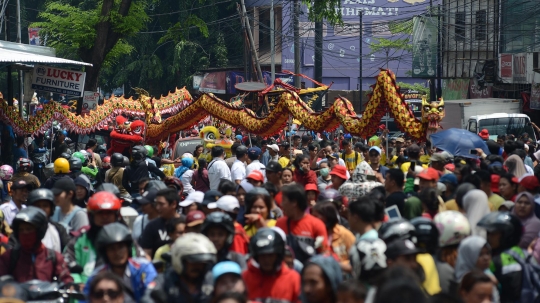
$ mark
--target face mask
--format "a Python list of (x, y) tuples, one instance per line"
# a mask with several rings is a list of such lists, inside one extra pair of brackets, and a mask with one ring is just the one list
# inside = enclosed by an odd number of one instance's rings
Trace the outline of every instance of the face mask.
[(323, 168), (319, 171), (321, 175), (321, 176), (325, 177), (328, 176), (330, 171), (329, 168)]
[(24, 250), (30, 250), (35, 246), (37, 239), (37, 235), (35, 231), (34, 232), (28, 233), (23, 234), (19, 235), (19, 242), (21, 246)]

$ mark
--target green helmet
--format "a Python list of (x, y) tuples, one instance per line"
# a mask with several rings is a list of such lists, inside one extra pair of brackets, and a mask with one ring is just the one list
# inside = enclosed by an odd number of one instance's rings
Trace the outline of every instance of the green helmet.
[(146, 145), (144, 146), (147, 151), (147, 155), (150, 159), (153, 155), (154, 151), (153, 147), (149, 145)]
[(83, 162), (84, 164), (85, 160), (86, 160), (84, 155), (80, 152), (74, 152), (72, 155), (72, 157), (75, 157), (80, 159), (82, 164)]

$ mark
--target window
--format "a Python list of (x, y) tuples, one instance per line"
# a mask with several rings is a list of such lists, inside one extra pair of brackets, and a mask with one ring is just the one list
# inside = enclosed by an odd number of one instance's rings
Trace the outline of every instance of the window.
[(486, 30), (487, 24), (487, 15), (486, 10), (480, 10), (476, 12), (475, 35), (476, 40), (486, 40), (487, 36), (487, 28)]
[(468, 129), (469, 131), (475, 133), (476, 135), (477, 131), (477, 122), (474, 120), (469, 120), (469, 125)]
[(458, 41), (464, 41), (465, 39), (465, 12), (456, 12), (455, 15), (455, 40)]

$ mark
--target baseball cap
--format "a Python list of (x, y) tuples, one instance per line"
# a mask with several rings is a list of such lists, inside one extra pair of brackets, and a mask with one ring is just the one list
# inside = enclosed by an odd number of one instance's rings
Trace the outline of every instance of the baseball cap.
[(453, 174), (444, 174), (439, 180), (439, 182), (444, 183), (449, 183), (455, 185), (459, 184), (458, 183), (457, 177)]
[(158, 190), (159, 189), (154, 188), (150, 188), (141, 195), (141, 197), (139, 197), (136, 199), (137, 201), (140, 205), (144, 205), (153, 203), (156, 197)]
[(261, 149), (258, 147), (252, 147), (248, 149), (248, 154), (254, 156), (259, 156), (261, 153)]
[(194, 203), (202, 203), (204, 199), (204, 193), (200, 191), (196, 191), (189, 194), (184, 201), (183, 201), (178, 204), (182, 207), (187, 207)]
[(407, 148), (407, 152), (410, 153), (419, 153), (420, 151), (420, 147), (416, 144), (412, 144)]
[(392, 259), (394, 259), (400, 256), (405, 256), (419, 253), (420, 251), (411, 240), (405, 239), (407, 240), (396, 240), (388, 244), (385, 254), (386, 254), (387, 258)]
[(540, 184), (537, 177), (533, 175), (531, 176), (527, 176), (523, 178), (520, 182), (520, 185), (524, 187), (525, 189), (529, 191), (533, 191), (540, 187)]
[(213, 282), (215, 283), (219, 277), (225, 274), (234, 274), (240, 276), (242, 271), (240, 266), (236, 262), (230, 261), (222, 261), (224, 262), (217, 263), (212, 269)]
[(198, 225), (203, 223), (206, 217), (205, 216), (203, 212), (198, 210), (194, 210), (189, 212), (186, 218), (186, 226), (191, 227)]
[(267, 148), (269, 148), (273, 150), (274, 152), (278, 152), (279, 150), (279, 148), (277, 144), (271, 144), (267, 145)]
[(397, 142), (404, 143), (405, 141), (403, 138), (399, 137), (398, 138), (397, 137), (395, 141)]
[(220, 192), (216, 190), (208, 190), (204, 195), (204, 196), (202, 204), (206, 206), (210, 209), (212, 209), (216, 208), (216, 205), (215, 205), (218, 199), (224, 195)]
[(441, 153), (435, 153), (430, 157), (430, 161), (435, 162), (447, 162), (447, 159), (445, 155)]
[(335, 165), (331, 172), (330, 171), (330, 175), (335, 175), (341, 178), (342, 179), (347, 180), (347, 169), (345, 166), (339, 165)]
[(283, 169), (280, 163), (276, 161), (269, 161), (266, 167), (266, 171), (275, 172), (281, 172)]
[(327, 160), (328, 158), (335, 159), (339, 159), (339, 154), (337, 153), (334, 153), (327, 155)]
[[(75, 192), (76, 190), (76, 186), (74, 182), (71, 178), (67, 177), (63, 177), (63, 178), (57, 180), (51, 190), (55, 196), (60, 194), (65, 191), (71, 191)], [(15, 187), (15, 182), (13, 186), (12, 184), (12, 189), (14, 185)], [(21, 187), (16, 187), (19, 188)]]
[[(209, 204), (208, 208), (211, 209), (218, 208), (226, 212), (234, 212), (235, 210), (240, 208), (239, 202), (237, 198), (231, 195), (224, 195), (218, 199), (216, 203), (214, 203), (212, 203), (212, 207)], [(213, 204), (215, 204), (215, 206), (213, 206)]]
[(430, 168), (424, 170), (416, 176), (420, 179), (429, 180), (439, 181), (439, 173), (435, 169), (430, 167)]
[(380, 156), (382, 153), (381, 149), (379, 147), (375, 146), (374, 146), (370, 148), (369, 151), (370, 152), (373, 150), (377, 151)]
[(264, 182), (264, 176), (261, 171), (257, 170), (253, 170), (246, 178), (246, 179), (250, 179), (261, 182)]

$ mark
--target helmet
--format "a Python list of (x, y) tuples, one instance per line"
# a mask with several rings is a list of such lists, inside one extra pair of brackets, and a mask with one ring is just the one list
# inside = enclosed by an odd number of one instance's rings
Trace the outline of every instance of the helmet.
[(82, 164), (83, 163), (85, 162), (85, 156), (80, 152), (74, 152), (72, 156), (73, 157), (79, 158)]
[(376, 238), (378, 239), (360, 239), (350, 250), (350, 260), (353, 271), (354, 278), (364, 282), (373, 283), (379, 274), (387, 267), (385, 254), (387, 246), (384, 240)]
[(124, 157), (122, 154), (118, 153), (113, 153), (111, 157), (110, 158), (111, 165), (114, 167), (119, 167), (123, 165)]
[(83, 161), (83, 166), (86, 166), (89, 161), (90, 163), (90, 161), (92, 157), (92, 156), (88, 151), (84, 150), (81, 150), (79, 151), (83, 156), (84, 157), (82, 161)]
[(229, 246), (233, 243), (233, 239), (235, 234), (235, 230), (234, 223), (232, 219), (228, 214), (220, 212), (213, 212), (208, 215), (202, 225), (201, 230), (202, 234), (206, 235), (211, 227), (220, 227), (225, 229), (229, 234), (226, 241), (224, 249), (228, 250)]
[(48, 189), (44, 188), (37, 188), (39, 189), (32, 190), (29, 194), (27, 200), (27, 205), (31, 206), (32, 204), (33, 206), (35, 202), (42, 200), (50, 201), (53, 206), (50, 210), (54, 211), (54, 195), (52, 191)]
[(283, 259), (285, 252), (285, 242), (280, 234), (274, 230), (270, 228), (260, 228), (256, 233), (250, 240), (249, 247), (250, 252), (252, 257), (256, 260), (258, 255), (267, 254), (272, 254), (274, 253), (278, 255), (278, 264), (280, 264)]
[(32, 172), (33, 168), (33, 162), (30, 160), (26, 158), (21, 158), (16, 162), (17, 170), (19, 171), (30, 172), (28, 173)]
[(121, 193), (118, 187), (115, 185), (111, 183), (103, 183), (96, 189), (96, 193), (99, 192), (108, 192), (113, 194), (120, 199)]
[(117, 196), (112, 193), (105, 191), (101, 191), (96, 193), (88, 200), (87, 207), (88, 211), (90, 212), (102, 210), (111, 210), (116, 211), (120, 210), (122, 202)]
[(54, 173), (57, 174), (63, 173), (66, 174), (70, 172), (70, 165), (67, 159), (61, 158), (59, 158), (54, 161)]
[[(54, 175), (54, 163), (50, 163), (44, 166), (43, 173), (45, 177), (47, 179)], [(68, 165), (69, 167), (69, 162)]]
[(461, 213), (457, 211), (446, 211), (437, 214), (434, 218), (433, 222), (437, 227), (440, 233), (439, 240), (439, 246), (444, 247), (459, 244), (464, 238), (468, 237), (471, 233), (470, 223), (466, 217)]
[(171, 251), (171, 256), (173, 268), (177, 274), (181, 275), (184, 267), (184, 262), (205, 262), (212, 266), (216, 261), (216, 256), (217, 252), (213, 243), (204, 235), (197, 233), (186, 233), (177, 239), (172, 246)]
[(70, 153), (66, 152), (63, 152), (59, 157), (69, 160), (71, 157)]
[(138, 146), (134, 146), (132, 150), (132, 158), (135, 160), (141, 160), (146, 158), (147, 152), (146, 148), (140, 145), (136, 145)]
[(169, 187), (172, 186), (179, 191), (183, 191), (184, 188), (182, 183), (181, 180), (175, 177), (169, 177), (164, 180), (164, 182), (168, 188)]
[(69, 166), (71, 171), (80, 171), (82, 168), (82, 163), (81, 159), (75, 156), (73, 156), (73, 157), (69, 159)]
[(147, 151), (147, 155), (148, 157), (152, 157), (154, 152), (154, 151), (153, 147), (149, 145), (145, 145), (144, 147)]
[(14, 172), (12, 167), (9, 165), (3, 165), (1, 166), (0, 167), (0, 178), (3, 180), (10, 180), (12, 177)]
[(392, 219), (387, 222), (382, 224), (379, 230), (379, 238), (383, 240), (387, 244), (395, 240), (399, 239), (403, 240), (407, 239), (411, 241), (416, 244), (417, 243), (416, 232), (415, 227), (408, 221), (399, 217), (398, 219)]
[(502, 232), (500, 243), (500, 247), (496, 250), (505, 250), (517, 245), (518, 245), (521, 239), (523, 231), (523, 227), (520, 220), (513, 214), (506, 212), (492, 212), (485, 216), (478, 222), (477, 226), (485, 228), (489, 232)]
[(433, 221), (422, 217), (418, 217), (411, 220), (411, 224), (415, 227), (417, 240), (417, 246), (424, 251), (431, 253), (435, 253), (438, 248), (439, 244), (439, 231), (437, 227)]
[(327, 189), (319, 194), (317, 201), (317, 203), (324, 202), (332, 202), (336, 204), (340, 207), (343, 203), (343, 197), (338, 190), (332, 189)]
[(19, 211), (13, 220), (12, 225), (13, 232), (17, 240), (18, 238), (18, 226), (21, 222), (25, 222), (31, 224), (36, 227), (37, 236), (37, 240), (40, 242), (44, 237), (48, 227), (48, 220), (47, 216), (44, 211), (39, 208), (33, 206), (29, 206)]
[(124, 156), (123, 157), (123, 161), (122, 166), (126, 167), (130, 165), (130, 162), (128, 157)]
[(102, 166), (106, 168), (110, 167), (111, 163), (111, 157), (109, 156), (107, 156), (102, 159)]
[(106, 247), (111, 244), (125, 242), (129, 244), (130, 248), (133, 242), (130, 230), (124, 224), (117, 222), (104, 225), (97, 235), (95, 245), (97, 253), (106, 260)]

